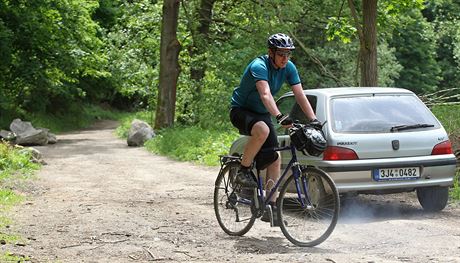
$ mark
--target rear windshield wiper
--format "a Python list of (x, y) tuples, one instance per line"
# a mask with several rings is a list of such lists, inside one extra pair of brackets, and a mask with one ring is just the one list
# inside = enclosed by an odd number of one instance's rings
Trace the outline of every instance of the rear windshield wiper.
[(432, 124), (414, 124), (412, 125), (400, 125), (394, 126), (389, 130), (392, 132), (405, 130), (414, 129), (423, 128), (434, 127), (434, 125)]

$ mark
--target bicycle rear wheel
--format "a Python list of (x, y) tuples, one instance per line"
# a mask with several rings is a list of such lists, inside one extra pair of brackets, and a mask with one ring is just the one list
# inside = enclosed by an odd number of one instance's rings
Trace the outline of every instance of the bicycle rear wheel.
[(220, 226), (228, 235), (237, 236), (241, 236), (248, 232), (253, 225), (256, 219), (251, 212), (252, 196), (245, 196), (243, 191), (245, 190), (234, 184), (234, 180), (237, 172), (240, 166), (239, 162), (227, 163), (219, 174), (215, 182), (214, 197), (214, 208), (217, 220)]
[[(283, 233), (287, 239), (297, 246), (308, 247), (315, 246), (326, 240), (331, 234), (337, 223), (340, 206), (338, 191), (332, 179), (324, 172), (311, 166), (302, 170), (301, 175), (296, 183), (294, 176), (289, 177), (282, 187), (278, 201), (278, 215), (280, 219), (280, 226)], [(295, 190), (299, 188), (299, 193)]]

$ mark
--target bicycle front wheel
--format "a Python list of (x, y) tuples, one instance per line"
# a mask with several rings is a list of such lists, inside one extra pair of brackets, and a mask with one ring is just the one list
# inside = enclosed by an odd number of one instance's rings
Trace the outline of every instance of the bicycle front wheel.
[(237, 236), (241, 236), (248, 232), (253, 225), (256, 219), (251, 210), (252, 200), (252, 196), (244, 195), (245, 189), (241, 189), (233, 183), (237, 172), (240, 166), (240, 164), (236, 162), (227, 164), (221, 171), (216, 179), (214, 193), (214, 208), (217, 220), (220, 226), (228, 235)]
[(292, 176), (288, 178), (281, 189), (278, 201), (278, 216), (280, 219), (280, 226), (283, 233), (287, 239), (297, 246), (308, 247), (315, 246), (321, 243), (327, 239), (335, 228), (338, 218), (340, 203), (337, 189), (331, 178), (324, 172), (311, 166), (302, 170), (301, 176), (297, 180)]

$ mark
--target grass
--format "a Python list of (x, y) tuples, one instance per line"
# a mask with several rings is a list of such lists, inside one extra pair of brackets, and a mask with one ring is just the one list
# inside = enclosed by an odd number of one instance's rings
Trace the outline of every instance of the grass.
[[(22, 239), (15, 235), (5, 233), (1, 230), (6, 228), (11, 223), (10, 219), (6, 217), (6, 212), (14, 205), (24, 200), (24, 197), (16, 192), (14, 187), (17, 181), (25, 180), (29, 178), (36, 170), (40, 168), (40, 165), (32, 162), (31, 159), (32, 153), (27, 148), (12, 146), (5, 142), (0, 141), (0, 239), (7, 243), (14, 243)], [(6, 253), (2, 253), (0, 256), (0, 262), (23, 262), (19, 257)]]
[(8, 262), (21, 263), (30, 262), (30, 258), (26, 256), (20, 255), (16, 255), (9, 252), (7, 252), (2, 255), (0, 255), (0, 262)]
[[(443, 125), (449, 135), (450, 140), (452, 144), (454, 152), (460, 150), (460, 105), (439, 105), (435, 106), (431, 109), (432, 111)], [(453, 200), (460, 200), (460, 182), (459, 184), (460, 176), (460, 170), (458, 170), (454, 179), (454, 184), (450, 191), (450, 198)]]
[(163, 130), (154, 138), (145, 143), (145, 147), (150, 151), (159, 154), (165, 155), (177, 160), (184, 161), (191, 161), (210, 166), (215, 166), (219, 164), (218, 156), (220, 155), (227, 154), (231, 144), (238, 136), (237, 131), (209, 130), (203, 129), (198, 126), (194, 126), (190, 127), (179, 127)]
[(454, 184), (452, 188), (450, 190), (450, 198), (453, 200), (460, 200), (460, 169), (457, 169), (457, 171), (456, 175), (454, 179)]
[(435, 106), (431, 109), (432, 111), (443, 125), (449, 134), (455, 134), (460, 137), (460, 105), (437, 105), (439, 106)]
[[(210, 166), (215, 166), (219, 164), (218, 155), (227, 154), (231, 144), (239, 135), (235, 129), (213, 128), (209, 129), (205, 129), (197, 125), (197, 126), (178, 126), (159, 131), (155, 131), (157, 135), (152, 139), (148, 141), (144, 145), (148, 151), (169, 157), (176, 160), (183, 161), (189, 161)], [(133, 119), (139, 119), (151, 124), (151, 113), (145, 112), (139, 112), (123, 119), (120, 126), (116, 130), (117, 135), (122, 138), (126, 138)]]

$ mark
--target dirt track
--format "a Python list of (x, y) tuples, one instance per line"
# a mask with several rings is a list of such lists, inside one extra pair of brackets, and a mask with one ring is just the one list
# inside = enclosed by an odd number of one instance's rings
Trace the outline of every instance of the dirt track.
[(147, 262), (151, 261), (252, 262), (460, 262), (460, 205), (451, 203), (442, 213), (429, 214), (422, 211), (413, 193), (387, 196), (366, 196), (353, 199), (343, 207), (337, 227), (329, 239), (316, 248), (298, 248), (289, 243), (278, 228), (272, 228), (258, 220), (254, 228), (243, 237), (229, 237), (221, 230), (216, 222), (212, 205), (213, 182), (218, 169), (177, 162), (148, 153), (142, 148), (131, 148), (113, 135), (114, 122), (102, 122), (91, 129), (57, 136), (59, 141), (56, 145), (37, 148), (42, 152), (47, 163), (39, 173), (26, 201), (10, 213), (15, 222), (7, 231), (23, 236), (24, 240), (15, 245), (0, 245), (1, 251), (30, 258), (30, 262)]

